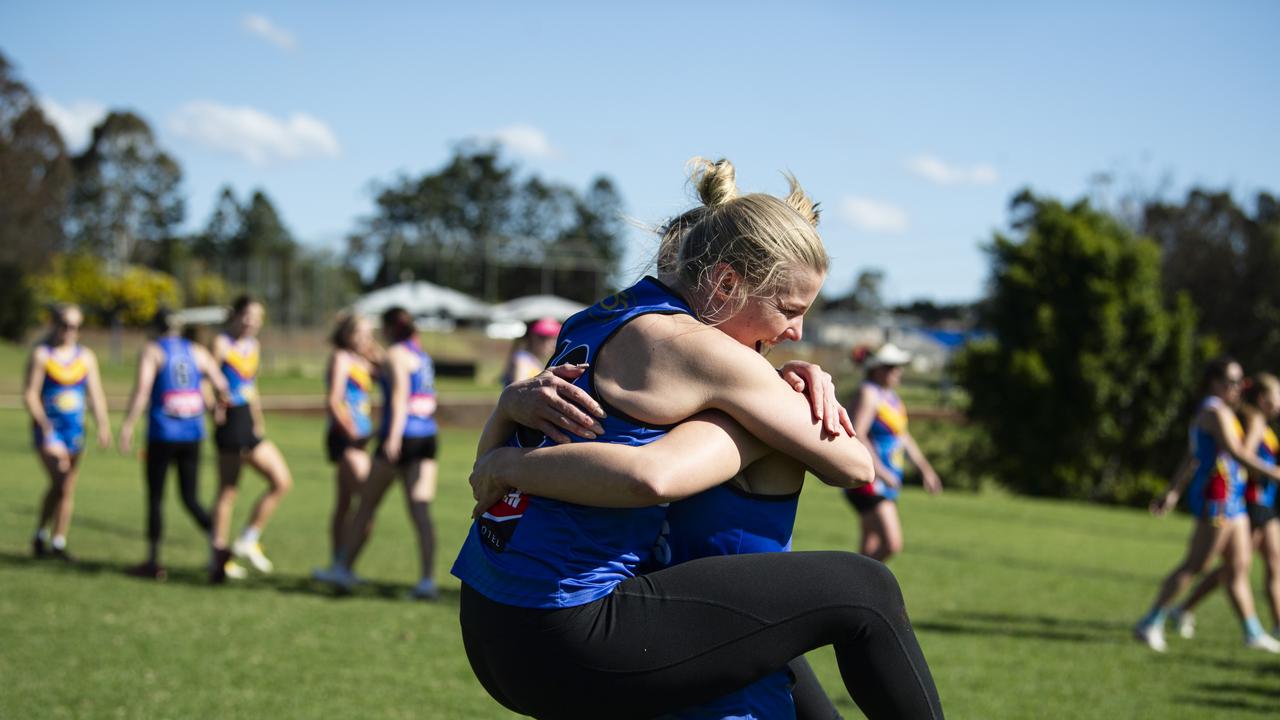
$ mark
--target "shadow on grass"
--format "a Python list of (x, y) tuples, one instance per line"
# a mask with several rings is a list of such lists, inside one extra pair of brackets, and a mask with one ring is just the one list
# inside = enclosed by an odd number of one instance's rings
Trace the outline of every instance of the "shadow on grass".
[(1138, 584), (1151, 584), (1160, 580), (1160, 575), (1156, 574), (1129, 572), (1075, 563), (1049, 562), (1011, 556), (972, 552), (950, 547), (917, 543), (911, 546), (910, 552), (917, 555), (928, 556), (956, 562), (989, 564), (1001, 567), (1059, 576), (1119, 582), (1127, 585)]
[[(229, 581), (223, 586), (211, 586), (204, 568), (180, 567), (167, 567), (167, 578), (162, 581), (130, 577), (127, 572), (132, 565), (125, 563), (87, 559), (78, 560), (74, 563), (65, 563), (51, 559), (39, 559), (9, 552), (0, 552), (0, 566), (86, 575), (118, 575), (140, 583), (161, 586), (175, 585), (207, 588), (211, 592), (271, 591), (289, 595), (307, 595), (336, 600), (361, 599), (388, 600), (407, 603), (412, 585), (379, 581), (364, 581), (348, 592), (313, 580), (309, 577), (275, 574), (267, 576), (255, 575), (243, 581)], [(438, 603), (457, 606), (459, 593), (455, 588), (441, 588)]]
[(1178, 704), (1192, 705), (1215, 710), (1241, 712), (1275, 717), (1277, 710), (1274, 702), (1264, 704), (1241, 699), (1185, 696), (1174, 697), (1174, 701)]
[(1001, 636), (1019, 639), (1056, 641), (1060, 642), (1114, 644), (1126, 641), (1126, 623), (1112, 621), (1056, 617), (1044, 615), (1025, 615), (1006, 613), (967, 612), (963, 613), (949, 614), (939, 621), (925, 621), (913, 623), (915, 629), (929, 632), (986, 637)]

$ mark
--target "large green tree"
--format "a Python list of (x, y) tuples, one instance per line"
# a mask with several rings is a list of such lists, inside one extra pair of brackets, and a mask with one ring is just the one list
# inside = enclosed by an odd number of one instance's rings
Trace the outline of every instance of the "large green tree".
[(183, 218), (184, 199), (180, 191), (181, 170), (176, 160), (159, 146), (150, 127), (143, 118), (131, 112), (118, 111), (111, 113), (94, 128), (90, 144), (84, 152), (74, 158), (75, 182), (68, 219), (69, 230), (76, 250), (91, 253), (112, 261), (118, 267), (133, 262), (158, 266), (170, 265), (176, 230)]
[(1256, 195), (1254, 212), (1250, 214), (1227, 193), (1194, 188), (1181, 203), (1157, 201), (1146, 204), (1142, 222), (1143, 231), (1161, 244), (1164, 288), (1169, 296), (1186, 291), (1199, 310), (1199, 330), (1204, 334), (1218, 337), (1224, 348), (1242, 361), (1248, 370), (1280, 371), (1280, 203), (1268, 193)]
[(974, 447), (970, 467), (1015, 489), (1032, 494), (1133, 502), (1147, 499), (1177, 459), (1182, 418), (1198, 360), (1194, 336), (1194, 310), (1184, 294), (1167, 306), (1161, 289), (1159, 247), (1082, 201), (1070, 206), (1023, 191), (1013, 200), (1013, 235), (997, 234), (988, 249), (992, 264), (989, 296), (982, 308), (989, 337), (966, 348), (957, 359), (957, 378), (972, 398), (968, 416), (983, 430), (988, 441)]
[(552, 292), (588, 302), (603, 290), (603, 280), (616, 271), (622, 248), (621, 198), (612, 182), (602, 176), (592, 181), (584, 192), (534, 176), (522, 178), (515, 165), (504, 159), (496, 148), (461, 145), (441, 169), (416, 177), (401, 177), (377, 189), (374, 212), (348, 241), (352, 265), (372, 269), (371, 286), (390, 285), (409, 274), (491, 299), (541, 292)]
[(71, 181), (71, 169), (63, 141), (55, 127), (44, 117), (30, 90), (4, 55), (0, 53), (0, 338), (20, 339), (35, 317), (35, 298), (26, 279), (46, 268), (50, 254), (63, 245), (62, 220)]

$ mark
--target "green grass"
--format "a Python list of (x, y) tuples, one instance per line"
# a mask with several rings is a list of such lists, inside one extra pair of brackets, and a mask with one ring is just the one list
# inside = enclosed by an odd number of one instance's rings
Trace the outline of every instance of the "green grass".
[[(370, 717), (508, 718), (474, 681), (463, 654), (457, 624), (457, 582), (446, 573), (467, 526), (470, 503), (466, 480), (475, 431), (447, 429), (443, 435), (441, 486), (436, 509), (444, 595), (437, 605), (415, 604), (398, 599), (417, 575), (415, 553), (399, 493), (389, 496), (359, 571), (373, 582), (350, 598), (334, 598), (305, 579), (327, 557), (326, 522), (332, 493), (331, 471), (321, 458), (321, 420), (286, 416), (270, 417), (271, 434), (291, 463), (297, 482), (264, 540), (279, 569), (276, 575), (216, 589), (203, 584), (204, 543), (169, 488), (165, 558), (173, 577), (163, 585), (126, 578), (120, 569), (142, 558), (144, 508), (138, 460), (92, 449), (85, 460), (70, 545), (84, 561), (74, 568), (27, 559), (29, 536), (44, 479), (28, 443), (27, 419), (18, 411), (0, 411), (0, 541), (0, 718)], [(1200, 612), (1200, 636), (1192, 642), (1173, 639), (1170, 653), (1158, 657), (1128, 638), (1128, 627), (1149, 603), (1160, 575), (1176, 560), (1189, 530), (1186, 519), (1155, 520), (1135, 511), (981, 494), (948, 493), (933, 499), (909, 488), (901, 506), (907, 533), (907, 552), (893, 563), (950, 718), (1243, 718), (1268, 716), (1276, 708), (1280, 661), (1241, 648), (1239, 630), (1220, 595)], [(796, 537), (797, 549), (852, 548), (857, 521), (837, 492), (814, 484), (803, 495)], [(859, 715), (842, 691), (829, 649), (811, 655), (819, 675), (847, 717)], [(237, 528), (260, 483), (246, 475)], [(208, 456), (203, 469), (204, 497), (213, 492), (213, 464)]]

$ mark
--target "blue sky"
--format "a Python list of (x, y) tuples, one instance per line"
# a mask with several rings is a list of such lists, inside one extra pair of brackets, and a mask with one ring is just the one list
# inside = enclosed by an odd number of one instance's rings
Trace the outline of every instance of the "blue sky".
[[(257, 186), (268, 191), (299, 240), (333, 249), (371, 207), (371, 182), (438, 167), (460, 139), (499, 138), (526, 169), (580, 187), (601, 172), (617, 181), (632, 219), (653, 224), (689, 205), (681, 167), (694, 154), (733, 159), (743, 190), (783, 191), (782, 170), (791, 170), (825, 209), (821, 230), (834, 261), (825, 292), (845, 292), (864, 266), (885, 269), (889, 299), (969, 300), (980, 296), (988, 269), (979, 245), (1005, 224), (1008, 198), (1021, 186), (1074, 199), (1089, 189), (1089, 177), (1103, 171), (1152, 188), (1166, 175), (1176, 196), (1194, 183), (1230, 188), (1243, 198), (1261, 189), (1280, 191), (1280, 54), (1274, 46), (1280, 3), (1263, 2), (961, 3), (638, 3), (622, 9), (603, 3), (374, 3), (342, 8), (310, 3), (85, 3), (9, 0), (0, 5), (0, 46), (70, 137), (72, 147), (106, 108), (131, 108), (146, 117), (184, 168), (189, 227), (203, 226), (219, 186), (229, 182), (242, 196)], [(624, 281), (641, 271), (655, 244), (638, 229), (629, 240)]]

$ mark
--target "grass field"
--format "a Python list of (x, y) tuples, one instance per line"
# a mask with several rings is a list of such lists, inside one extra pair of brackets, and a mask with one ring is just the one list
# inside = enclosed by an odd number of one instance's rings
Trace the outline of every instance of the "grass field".
[[(138, 461), (93, 449), (86, 458), (70, 545), (83, 561), (73, 568), (28, 559), (29, 537), (43, 478), (28, 444), (27, 419), (15, 410), (0, 415), (0, 583), (0, 718), (120, 717), (125, 718), (252, 717), (497, 718), (510, 716), (486, 696), (469, 672), (457, 628), (457, 582), (446, 573), (467, 526), (470, 503), (465, 482), (475, 431), (446, 430), (443, 435), (441, 490), (436, 510), (444, 597), (436, 604), (413, 604), (401, 598), (416, 574), (416, 560), (400, 496), (390, 495), (359, 571), (373, 582), (349, 598), (334, 597), (305, 578), (327, 556), (326, 521), (331, 499), (330, 468), (322, 461), (320, 419), (269, 416), (269, 432), (289, 459), (298, 482), (264, 540), (279, 573), (218, 589), (203, 584), (204, 543), (169, 488), (165, 556), (172, 578), (160, 585), (123, 576), (122, 571), (143, 555), (143, 492)], [(1185, 519), (1154, 520), (1136, 511), (954, 492), (934, 499), (909, 489), (901, 506), (907, 530), (907, 552), (893, 563), (950, 718), (1239, 718), (1273, 716), (1280, 703), (1280, 660), (1245, 650), (1223, 597), (1214, 597), (1200, 613), (1200, 637), (1193, 641), (1173, 639), (1170, 653), (1158, 657), (1129, 639), (1128, 626), (1146, 608), (1160, 575), (1177, 559), (1189, 527)], [(798, 549), (850, 548), (857, 530), (854, 517), (837, 493), (814, 483), (804, 494), (795, 542)], [(810, 658), (847, 718), (860, 716), (842, 691), (830, 650)], [(203, 468), (204, 496), (213, 493), (212, 457)], [(244, 478), (246, 495), (261, 486), (255, 477)]]

